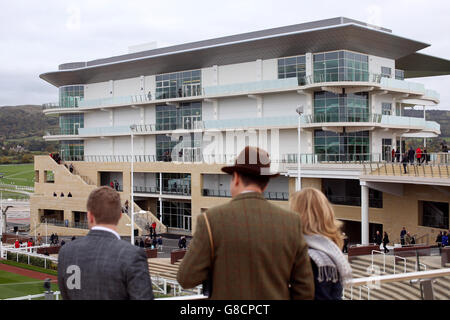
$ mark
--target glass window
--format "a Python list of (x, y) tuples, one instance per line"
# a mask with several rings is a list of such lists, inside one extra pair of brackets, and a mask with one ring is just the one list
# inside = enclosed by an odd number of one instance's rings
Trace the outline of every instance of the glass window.
[(191, 70), (193, 71), (188, 71), (165, 74), (156, 76), (156, 99), (164, 99), (181, 97), (196, 96), (201, 95), (201, 70)]
[(63, 161), (83, 161), (84, 157), (84, 141), (82, 140), (75, 140), (71, 141), (60, 141), (60, 155)]
[(449, 227), (449, 203), (443, 202), (423, 201), (419, 201), (419, 208), (420, 212), (419, 217), (421, 218), (420, 225), (428, 227), (438, 228), (447, 230)]
[(59, 87), (59, 106), (62, 108), (73, 108), (78, 107), (78, 102), (84, 98), (84, 86), (82, 85), (73, 85), (69, 86)]
[(331, 52), (314, 54), (313, 62), (314, 60), (314, 82), (337, 81), (368, 81), (368, 56), (345, 51), (335, 51)]
[(305, 56), (303, 55), (301, 56), (282, 58), (278, 59), (278, 79), (290, 78), (297, 77), (299, 86), (306, 84), (306, 71)]
[[(341, 179), (322, 179), (322, 190), (325, 195), (330, 202), (334, 204), (342, 205), (357, 206), (361, 206), (361, 188), (359, 180)], [(378, 208), (383, 208), (383, 201), (382, 192), (375, 190), (369, 188), (369, 207)]]
[(382, 114), (385, 115), (391, 115), (392, 113), (392, 104), (390, 103), (382, 103)]
[(62, 135), (77, 135), (78, 133), (78, 129), (80, 128), (84, 128), (84, 114), (69, 114), (67, 115), (62, 115), (59, 117), (60, 133)]
[(395, 69), (395, 79), (400, 80), (404, 80), (404, 72), (403, 70)]
[(314, 151), (317, 156), (319, 161), (350, 161), (369, 160), (369, 148), (370, 144), (368, 131), (364, 131), (348, 133), (337, 133), (329, 131), (315, 130), (314, 135)]
[(384, 77), (391, 78), (391, 68), (387, 67), (383, 67), (382, 65), (381, 70), (381, 77)]

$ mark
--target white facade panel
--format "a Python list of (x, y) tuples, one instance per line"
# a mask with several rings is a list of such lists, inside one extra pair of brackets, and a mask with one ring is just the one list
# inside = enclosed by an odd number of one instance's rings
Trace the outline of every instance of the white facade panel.
[(214, 104), (213, 102), (209, 102), (203, 101), (202, 104), (202, 120), (213, 120), (215, 119), (214, 110)]
[(84, 141), (84, 153), (86, 156), (91, 155), (113, 155), (113, 139), (111, 138), (98, 138), (96, 139), (88, 139)]
[(369, 73), (374, 74), (381, 74), (381, 67), (386, 67), (391, 68), (391, 77), (395, 79), (395, 60), (369, 55)]
[(141, 82), (139, 77), (135, 77), (137, 78), (132, 78), (119, 80), (115, 80), (114, 83), (114, 96), (117, 97), (129, 96), (134, 95), (138, 95), (142, 94), (141, 87)]
[(307, 100), (305, 95), (301, 95), (297, 93), (282, 93), (284, 94), (264, 95), (263, 104), (263, 117), (273, 117), (290, 116), (297, 117), (296, 108), (300, 105), (306, 105)]
[(156, 155), (156, 136), (154, 135), (149, 135), (145, 136), (141, 136), (144, 138), (144, 147), (142, 155)]
[(107, 112), (99, 110), (94, 110), (96, 111), (89, 112), (84, 114), (84, 128), (103, 127), (107, 127), (111, 126), (110, 116), (110, 112)]
[(278, 60), (276, 59), (270, 59), (268, 60), (263, 60), (262, 63), (262, 70), (263, 68), (262, 75), (262, 80), (274, 80), (278, 79)]
[(218, 68), (218, 84), (221, 85), (233, 84), (238, 83), (253, 82), (257, 81), (257, 67), (258, 65), (256, 61), (250, 62), (220, 66)]
[(140, 124), (141, 122), (141, 110), (142, 109), (138, 108), (124, 107), (126, 108), (116, 108), (114, 111), (114, 126), (121, 126), (135, 124)]
[(214, 86), (217, 85), (217, 66), (212, 66), (214, 67), (205, 68), (201, 69), (201, 77), (202, 87)]
[(224, 99), (219, 100), (219, 106), (218, 110), (219, 120), (228, 119), (252, 118), (257, 116), (257, 104), (256, 100), (251, 98), (245, 97), (240, 97), (236, 98), (232, 98)]
[(110, 96), (109, 91), (109, 82), (102, 82), (98, 83), (91, 83), (84, 86), (84, 99), (87, 100), (97, 99), (109, 97)]
[(156, 109), (154, 105), (149, 105), (151, 106), (145, 106), (144, 109), (144, 123), (147, 124), (155, 124), (156, 122)]

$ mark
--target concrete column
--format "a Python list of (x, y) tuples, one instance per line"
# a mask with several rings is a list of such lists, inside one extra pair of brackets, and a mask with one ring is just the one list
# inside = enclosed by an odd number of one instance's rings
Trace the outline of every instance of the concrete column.
[(368, 245), (369, 243), (369, 189), (365, 182), (361, 182), (361, 244), (364, 245)]
[(67, 220), (68, 220), (69, 226), (73, 223), (74, 219), (73, 216), (73, 212), (70, 210), (64, 210), (64, 221)]

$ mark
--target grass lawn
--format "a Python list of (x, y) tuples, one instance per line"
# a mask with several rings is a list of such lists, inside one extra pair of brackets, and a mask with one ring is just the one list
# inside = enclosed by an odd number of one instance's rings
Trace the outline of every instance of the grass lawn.
[[(43, 285), (44, 281), (31, 278), (0, 270), (0, 299), (3, 299), (44, 293)], [(59, 291), (58, 286), (56, 283), (52, 283), (52, 291)]]
[(4, 165), (0, 165), (0, 176), (3, 175), (3, 178), (0, 178), (0, 184), (9, 184), (23, 186), (27, 186), (34, 187), (34, 163), (28, 164), (20, 164)]

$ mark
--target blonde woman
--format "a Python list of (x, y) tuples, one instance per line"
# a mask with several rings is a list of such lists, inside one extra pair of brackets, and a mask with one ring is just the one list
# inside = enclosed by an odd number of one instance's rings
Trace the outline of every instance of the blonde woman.
[(301, 217), (303, 233), (308, 246), (308, 251), (314, 275), (315, 287), (315, 300), (340, 300), (342, 297), (343, 288), (348, 284), (352, 277), (352, 271), (347, 259), (342, 252), (343, 242), (343, 236), (341, 232), (341, 222), (336, 219), (332, 208), (328, 200), (322, 192), (313, 188), (305, 188), (300, 191), (293, 194), (290, 200), (290, 209), (295, 212), (299, 213)]

